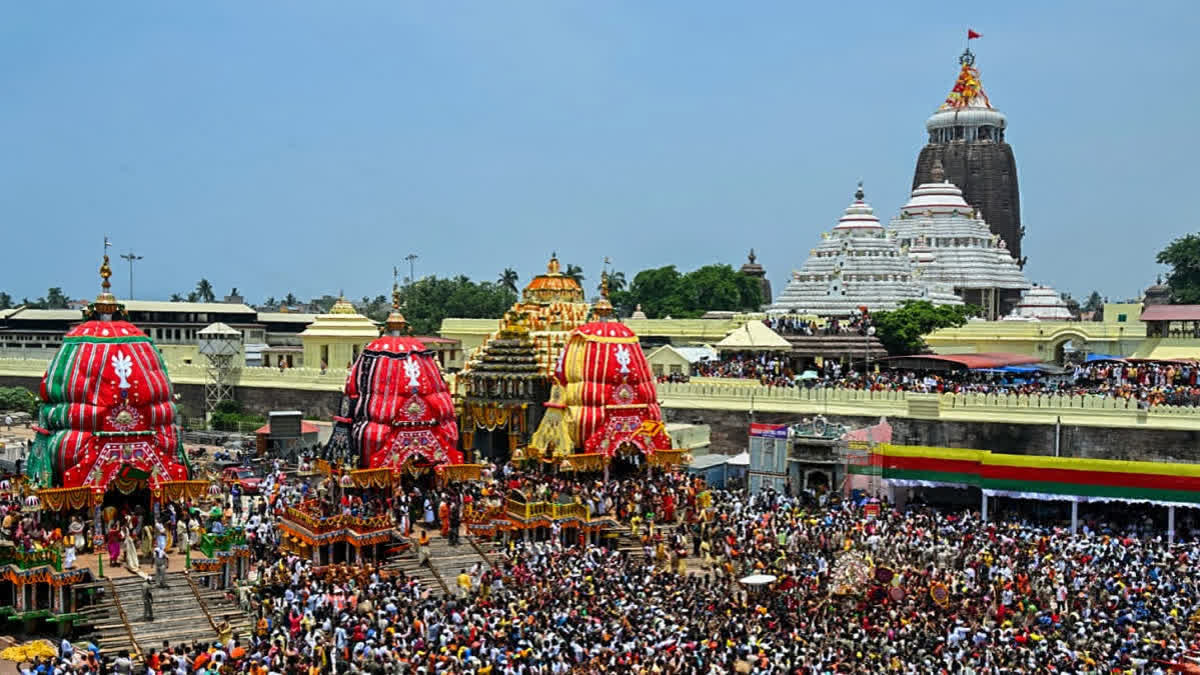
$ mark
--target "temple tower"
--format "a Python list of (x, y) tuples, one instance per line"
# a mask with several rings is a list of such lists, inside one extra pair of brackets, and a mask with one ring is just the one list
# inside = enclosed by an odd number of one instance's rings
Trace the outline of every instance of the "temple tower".
[(973, 53), (967, 48), (959, 59), (960, 71), (955, 85), (945, 102), (925, 121), (930, 139), (918, 157), (912, 184), (914, 190), (923, 184), (938, 182), (932, 175), (935, 161), (940, 161), (945, 173), (944, 180), (960, 187), (967, 202), (977, 210), (990, 226), (991, 232), (999, 236), (1022, 267), (1025, 261), (1021, 246), (1024, 229), (1021, 224), (1019, 194), (1016, 165), (1012, 149), (1005, 139), (1007, 121), (1005, 115), (993, 108), (981, 84)]

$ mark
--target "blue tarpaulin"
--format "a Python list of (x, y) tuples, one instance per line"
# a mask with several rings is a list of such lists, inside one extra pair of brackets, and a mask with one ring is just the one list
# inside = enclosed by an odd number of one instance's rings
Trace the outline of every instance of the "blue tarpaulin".
[(1089, 353), (1086, 358), (1086, 362), (1103, 361), (1124, 361), (1124, 357), (1095, 353)]

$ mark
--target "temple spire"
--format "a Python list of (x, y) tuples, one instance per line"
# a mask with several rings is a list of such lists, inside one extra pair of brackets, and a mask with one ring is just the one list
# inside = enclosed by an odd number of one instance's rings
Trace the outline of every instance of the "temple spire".
[(112, 275), (109, 257), (107, 251), (112, 244), (105, 235), (102, 264), (99, 269), (99, 274), (102, 280), (100, 293), (89, 309), (88, 316), (93, 319), (110, 320), (121, 308), (111, 290), (111, 284), (109, 280)]
[(398, 281), (398, 268), (394, 267), (393, 272), (392, 307), (392, 311), (388, 316), (385, 322), (386, 329), (390, 335), (397, 336), (403, 335), (408, 333), (408, 325), (406, 320), (400, 310), (401, 306), (400, 293)]
[(609, 299), (609, 280), (607, 270), (603, 270), (601, 274), (600, 297), (593, 307), (593, 314), (601, 321), (607, 321), (613, 315), (614, 309)]

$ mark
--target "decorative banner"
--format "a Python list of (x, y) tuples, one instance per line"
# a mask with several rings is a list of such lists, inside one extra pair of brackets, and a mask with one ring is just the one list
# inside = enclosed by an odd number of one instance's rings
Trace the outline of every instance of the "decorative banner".
[(377, 469), (363, 469), (350, 471), (348, 475), (353, 485), (359, 488), (381, 488), (390, 487), (393, 482), (393, 471), (389, 468), (385, 467)]
[(757, 437), (776, 438), (787, 439), (790, 426), (786, 424), (768, 424), (754, 423), (749, 426), (749, 435)]
[(446, 481), (476, 481), (481, 479), (483, 466), (482, 464), (454, 464), (452, 465), (442, 465), (437, 467), (437, 473)]
[(43, 507), (51, 511), (74, 510), (93, 507), (104, 494), (97, 495), (90, 487), (80, 487), (78, 488), (39, 489), (36, 494), (41, 500)]
[(876, 503), (869, 503), (864, 506), (863, 513), (864, 517), (870, 519), (878, 517), (880, 510), (880, 504)]
[(1162, 504), (1200, 505), (1200, 464), (1093, 459), (1007, 454), (976, 450), (882, 444), (875, 448), (884, 478), (899, 483), (980, 487), (990, 494), (1026, 495), (1032, 498), (1049, 499), (1146, 502)]

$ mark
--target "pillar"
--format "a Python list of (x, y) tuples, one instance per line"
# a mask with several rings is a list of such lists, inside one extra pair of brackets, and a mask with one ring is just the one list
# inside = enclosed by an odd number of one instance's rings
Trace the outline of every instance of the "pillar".
[(311, 546), (312, 552), (312, 561), (315, 566), (320, 566), (320, 543), (315, 545)]
[(1078, 532), (1078, 501), (1071, 501), (1071, 533), (1074, 534)]
[(1167, 529), (1168, 543), (1172, 545), (1175, 532), (1175, 508), (1173, 505), (1168, 507), (1168, 524)]
[(988, 522), (988, 496), (985, 491), (983, 494), (982, 492), (981, 509), (981, 518), (983, 522)]

